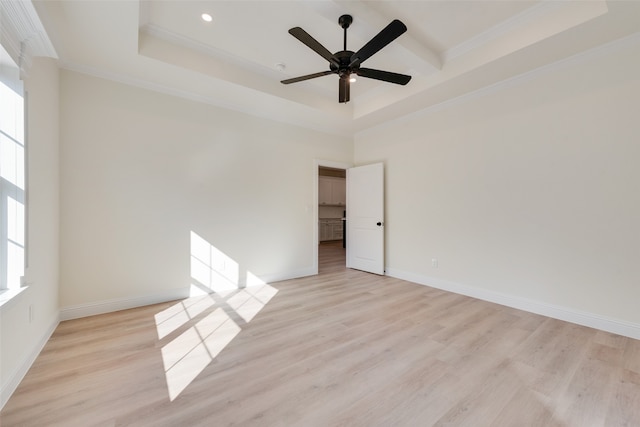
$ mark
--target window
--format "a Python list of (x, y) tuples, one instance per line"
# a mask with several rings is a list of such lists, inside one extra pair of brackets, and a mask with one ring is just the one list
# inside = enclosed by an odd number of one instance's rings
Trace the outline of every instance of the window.
[(11, 289), (16, 289), (20, 287), (20, 278), (24, 275), (25, 263), (25, 203), (25, 137), (24, 98), (18, 68), (0, 45), (0, 290)]

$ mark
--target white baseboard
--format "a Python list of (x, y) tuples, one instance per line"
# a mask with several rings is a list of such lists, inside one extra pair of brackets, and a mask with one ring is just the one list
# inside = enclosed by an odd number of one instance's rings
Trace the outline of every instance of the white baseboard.
[(58, 325), (60, 320), (58, 315), (54, 316), (45, 332), (30, 352), (28, 353), (23, 362), (12, 374), (10, 374), (7, 381), (1, 384), (0, 393), (0, 410), (2, 409), (16, 389), (48, 341)]
[(318, 274), (313, 268), (308, 268), (289, 272), (273, 274), (265, 275), (260, 276), (260, 279), (265, 283), (269, 284), (275, 282), (287, 280), (309, 276)]
[[(144, 306), (187, 298), (190, 296), (190, 288), (182, 288), (150, 295), (127, 298), (114, 299), (65, 307), (61, 308), (60, 315), (61, 321), (74, 319)], [(317, 274), (312, 268), (294, 271), (260, 276), (258, 280), (264, 283), (270, 283)], [(241, 283), (239, 287), (251, 286), (253, 283)]]
[(62, 308), (60, 312), (60, 320), (70, 320), (95, 315), (102, 314), (154, 304), (181, 299), (188, 298), (190, 290), (189, 288), (181, 288), (151, 295), (142, 296), (127, 298), (114, 299), (85, 304), (76, 305)]
[(467, 296), (541, 315), (597, 329), (640, 340), (640, 325), (587, 312), (581, 311), (566, 307), (549, 304), (537, 301), (464, 285), (457, 283), (404, 271), (393, 269), (387, 269), (385, 273), (389, 276), (419, 284)]

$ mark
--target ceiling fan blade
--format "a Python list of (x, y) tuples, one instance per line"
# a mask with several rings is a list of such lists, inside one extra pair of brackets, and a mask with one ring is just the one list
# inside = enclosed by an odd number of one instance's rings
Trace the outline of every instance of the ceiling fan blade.
[(390, 43), (402, 34), (407, 31), (407, 27), (399, 20), (395, 19), (359, 50), (351, 56), (349, 67), (359, 64), (363, 62), (377, 52)]
[(348, 75), (345, 79), (345, 77), (341, 77), (339, 80), (339, 103), (347, 103), (350, 99), (350, 81)]
[(362, 77), (374, 79), (397, 84), (401, 85), (405, 85), (411, 80), (411, 76), (402, 74), (379, 70), (366, 68), (359, 68), (357, 71), (357, 75)]
[(321, 44), (304, 30), (299, 27), (293, 27), (288, 32), (304, 44), (313, 50), (325, 59), (339, 68), (339, 62), (332, 53)]
[(333, 71), (327, 70), (329, 71), (325, 71), (311, 74), (297, 77), (283, 80), (280, 82), (284, 84), (289, 84), (307, 80), (332, 74), (335, 72)]

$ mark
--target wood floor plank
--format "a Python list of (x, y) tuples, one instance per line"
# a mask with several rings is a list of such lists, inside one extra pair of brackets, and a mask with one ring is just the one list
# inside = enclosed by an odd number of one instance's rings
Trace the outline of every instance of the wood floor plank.
[(640, 418), (640, 374), (625, 369), (621, 369), (618, 376), (612, 384), (612, 400), (610, 404), (605, 423), (606, 426), (617, 427), (631, 427), (635, 425)]
[(7, 426), (305, 426), (583, 426), (640, 426), (640, 342), (635, 340), (399, 280), (344, 268), (344, 249), (338, 244), (324, 244), (320, 245), (319, 275), (102, 315), (61, 323), (0, 415), (0, 425)]

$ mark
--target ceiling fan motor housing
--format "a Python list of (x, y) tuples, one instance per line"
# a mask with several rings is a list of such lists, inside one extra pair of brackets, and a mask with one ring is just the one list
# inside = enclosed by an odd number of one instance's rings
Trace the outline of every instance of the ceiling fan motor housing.
[(334, 57), (338, 60), (340, 66), (336, 66), (334, 63), (330, 63), (330, 67), (331, 71), (337, 72), (339, 76), (348, 75), (357, 71), (359, 67), (359, 63), (349, 68), (351, 62), (351, 58), (354, 52), (345, 50), (334, 53)]

